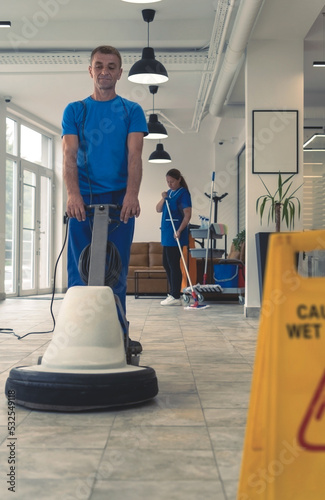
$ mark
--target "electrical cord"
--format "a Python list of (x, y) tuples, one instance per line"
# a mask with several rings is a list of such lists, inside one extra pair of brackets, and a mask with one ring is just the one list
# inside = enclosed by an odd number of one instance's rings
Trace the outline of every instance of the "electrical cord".
[(19, 340), (20, 340), (30, 335), (35, 334), (42, 334), (51, 333), (54, 331), (56, 322), (53, 311), (53, 305), (55, 293), (56, 281), (57, 267), (65, 247), (67, 239), (69, 219), (66, 213), (64, 219), (66, 226), (66, 230), (63, 245), (55, 264), (54, 271), (52, 294), (50, 307), (50, 311), (53, 322), (53, 328), (48, 331), (34, 332), (30, 332), (22, 336), (17, 335), (12, 329), (8, 328), (0, 328), (0, 333), (12, 334)]
[[(108, 241), (106, 251), (105, 276), (104, 282), (106, 286), (110, 286), (112, 288), (118, 283), (119, 279), (122, 269), (122, 264), (120, 255), (118, 250), (116, 246), (112, 241)], [(82, 281), (86, 284), (88, 284), (89, 271), (91, 252), (91, 245), (87, 245), (83, 250), (80, 255), (78, 266), (79, 271)]]

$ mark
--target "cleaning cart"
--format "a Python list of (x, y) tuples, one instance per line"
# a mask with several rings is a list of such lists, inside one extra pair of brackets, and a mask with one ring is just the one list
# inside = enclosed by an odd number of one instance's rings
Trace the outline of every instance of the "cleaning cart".
[[(237, 295), (240, 303), (244, 302), (245, 285), (244, 272), (244, 265), (240, 260), (227, 259), (227, 236), (228, 230), (227, 225), (217, 222), (218, 204), (228, 193), (219, 196), (213, 191), (214, 179), (214, 175), (212, 175), (211, 191), (210, 195), (206, 194), (210, 199), (210, 215), (207, 223), (207, 227), (199, 227), (191, 228), (190, 232), (195, 241), (199, 246), (195, 248), (190, 248), (191, 257), (198, 259), (197, 268), (204, 266), (202, 284), (198, 283), (193, 287), (198, 296), (199, 301), (203, 303), (205, 294), (232, 295)], [(185, 300), (189, 292), (189, 288), (184, 288), (183, 291)], [(213, 222), (211, 219), (212, 207), (213, 202), (215, 204)]]

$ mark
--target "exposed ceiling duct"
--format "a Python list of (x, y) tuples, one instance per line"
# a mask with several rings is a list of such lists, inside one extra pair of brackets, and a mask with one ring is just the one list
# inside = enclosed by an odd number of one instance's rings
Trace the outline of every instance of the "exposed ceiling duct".
[(201, 122), (205, 112), (209, 96), (216, 79), (218, 67), (222, 56), (223, 48), (225, 44), (228, 27), (230, 22), (231, 14), (235, 5), (235, 1), (221, 0), (217, 0), (214, 2), (215, 6), (215, 20), (209, 44), (209, 50), (202, 75), (201, 82), (195, 106), (191, 129), (196, 132), (198, 132)]
[(264, 0), (242, 0), (237, 13), (229, 41), (217, 80), (210, 104), (209, 109), (210, 114), (214, 116), (220, 116), (228, 93), (247, 45), (248, 41)]
[[(36, 49), (32, 51), (23, 51), (17, 52), (13, 50), (9, 51), (1, 51), (0, 56), (0, 65), (8, 66), (9, 65), (88, 65), (91, 50), (75, 51), (70, 49), (66, 50), (54, 51)], [(204, 65), (206, 61), (206, 52), (188, 51), (180, 51), (164, 52), (157, 50), (160, 59), (164, 64), (186, 66), (195, 66), (200, 70)], [(137, 61), (139, 57), (138, 53), (125, 50), (121, 50), (124, 65), (128, 66), (132, 65)]]

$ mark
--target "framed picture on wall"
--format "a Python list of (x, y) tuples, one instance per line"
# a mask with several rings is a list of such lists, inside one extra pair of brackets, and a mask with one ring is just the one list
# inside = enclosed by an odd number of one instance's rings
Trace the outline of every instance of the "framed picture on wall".
[(293, 174), (298, 172), (298, 110), (253, 110), (252, 113), (252, 172), (256, 174), (271, 174), (280, 172), (282, 173)]

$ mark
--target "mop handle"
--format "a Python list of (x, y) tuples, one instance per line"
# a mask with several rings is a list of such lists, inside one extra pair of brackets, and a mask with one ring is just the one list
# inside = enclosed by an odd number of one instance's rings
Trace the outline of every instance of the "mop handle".
[[(210, 209), (209, 216), (208, 231), (208, 235), (206, 251), (205, 265), (204, 272), (204, 281), (207, 281), (206, 280), (207, 271), (208, 255), (210, 239), (210, 234), (211, 216), (212, 212), (213, 192), (214, 182), (215, 176), (215, 172), (212, 172), (211, 190), (210, 199)], [(203, 283), (206, 284), (205, 282)]]
[[(177, 242), (181, 257), (184, 267), (186, 274), (190, 287), (191, 291), (194, 292), (193, 286), (190, 278), (189, 274), (184, 257), (179, 240), (179, 239), (176, 235), (176, 238), (175, 238)], [(165, 201), (169, 215), (172, 226), (174, 233), (175, 235), (176, 233), (176, 231), (175, 226), (173, 221), (172, 216), (167, 198), (165, 198)]]

